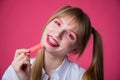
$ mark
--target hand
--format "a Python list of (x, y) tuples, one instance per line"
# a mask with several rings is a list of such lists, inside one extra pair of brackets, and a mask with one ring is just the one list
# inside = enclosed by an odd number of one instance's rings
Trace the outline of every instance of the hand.
[(16, 51), (15, 56), (13, 62), (12, 61), (12, 66), (14, 69), (19, 79), (20, 80), (30, 80), (30, 76), (31, 68), (30, 59), (28, 55), (25, 54), (29, 52), (29, 50), (27, 49), (19, 49), (17, 50)]

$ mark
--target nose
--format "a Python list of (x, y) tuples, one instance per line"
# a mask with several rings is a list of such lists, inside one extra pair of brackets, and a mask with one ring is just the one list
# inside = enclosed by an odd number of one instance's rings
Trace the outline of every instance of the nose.
[(62, 37), (65, 31), (63, 30), (56, 30), (55, 34), (54, 34), (56, 38), (60, 39), (61, 41), (62, 39)]

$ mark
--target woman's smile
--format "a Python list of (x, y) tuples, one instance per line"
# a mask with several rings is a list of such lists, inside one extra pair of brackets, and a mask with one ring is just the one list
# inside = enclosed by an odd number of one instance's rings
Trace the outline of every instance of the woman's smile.
[(46, 42), (52, 47), (59, 47), (58, 41), (52, 36), (51, 35), (47, 35)]

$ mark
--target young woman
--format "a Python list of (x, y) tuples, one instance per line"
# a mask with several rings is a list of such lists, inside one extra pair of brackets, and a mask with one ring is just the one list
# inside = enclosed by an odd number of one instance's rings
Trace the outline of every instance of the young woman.
[[(27, 52), (29, 52), (29, 49), (22, 49), (16, 50), (15, 56), (13, 61), (11, 65), (6, 71), (2, 79), (5, 80), (18, 80), (16, 79), (23, 80), (103, 80), (103, 56), (102, 43), (100, 35), (92, 26), (89, 18), (80, 8), (69, 6), (65, 6), (58, 10), (49, 20), (44, 29), (44, 30), (41, 41), (40, 43), (45, 47), (43, 49), (39, 50), (35, 59), (31, 59), (31, 63), (30, 65), (30, 61), (29, 56), (26, 55)], [(71, 53), (75, 54), (79, 54), (78, 58), (82, 55), (89, 39), (92, 34), (93, 34), (94, 38), (93, 47), (93, 52), (92, 61), (90, 67), (86, 70), (74, 63), (69, 61), (67, 57), (67, 54)], [(23, 65), (27, 65), (24, 68), (23, 70)]]

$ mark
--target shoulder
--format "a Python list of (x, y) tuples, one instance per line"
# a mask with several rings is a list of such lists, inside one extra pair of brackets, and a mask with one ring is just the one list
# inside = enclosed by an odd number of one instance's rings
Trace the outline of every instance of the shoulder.
[(70, 80), (74, 79), (75, 80), (82, 80), (82, 77), (84, 73), (86, 70), (84, 68), (73, 62), (69, 63), (71, 64), (70, 67), (70, 75), (72, 79)]

